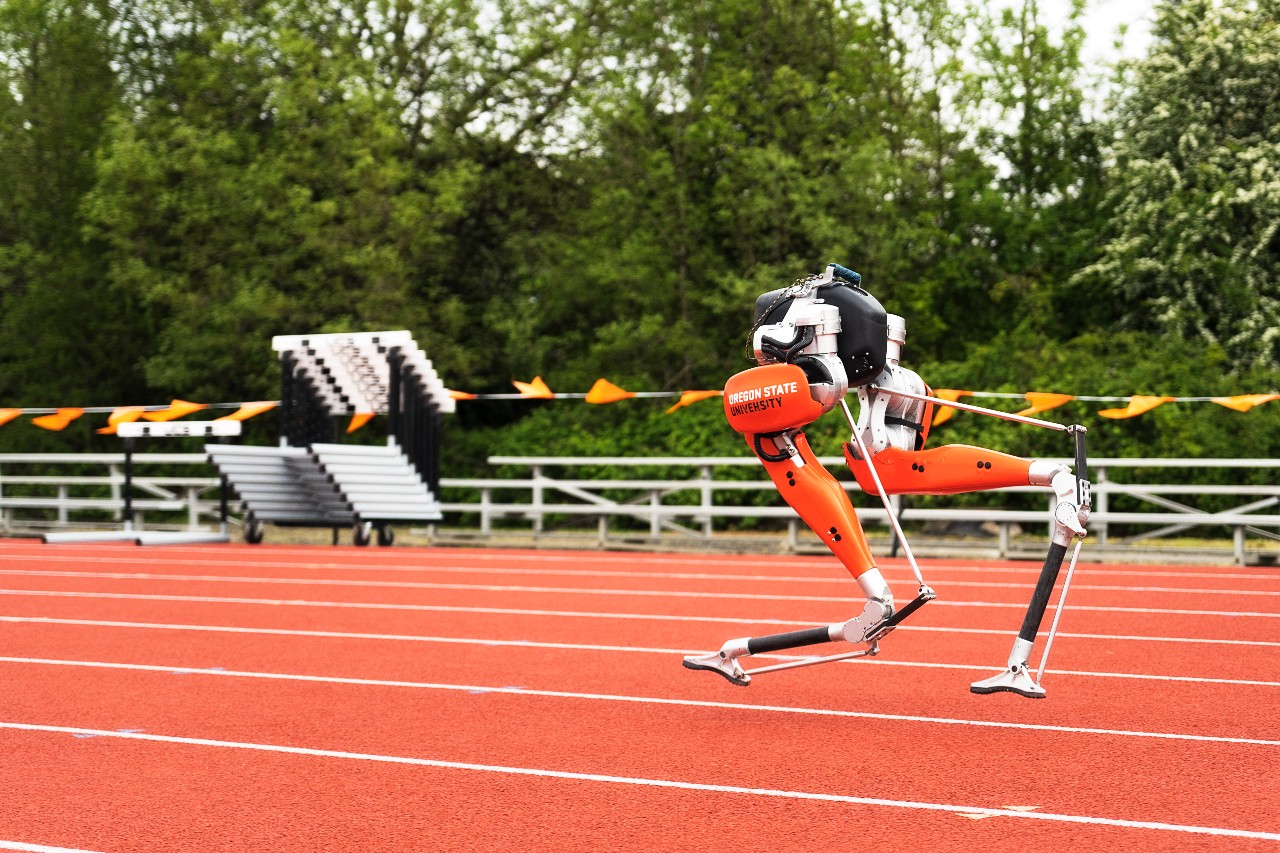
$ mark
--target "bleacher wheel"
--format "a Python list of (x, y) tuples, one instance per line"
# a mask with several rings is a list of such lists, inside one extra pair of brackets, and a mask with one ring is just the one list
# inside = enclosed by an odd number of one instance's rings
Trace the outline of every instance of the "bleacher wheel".
[(251, 517), (246, 520), (243, 530), (243, 534), (245, 541), (249, 544), (259, 544), (263, 541), (264, 535), (264, 528), (262, 522)]
[(353, 527), (353, 543), (358, 546), (365, 546), (369, 545), (371, 540), (372, 522), (356, 522)]
[(380, 546), (390, 546), (394, 541), (394, 532), (392, 528), (384, 524), (377, 527), (377, 544)]

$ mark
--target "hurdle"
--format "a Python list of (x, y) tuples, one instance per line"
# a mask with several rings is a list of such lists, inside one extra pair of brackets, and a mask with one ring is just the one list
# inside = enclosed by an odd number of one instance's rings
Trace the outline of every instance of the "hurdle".
[(47, 533), (42, 536), (44, 544), (64, 544), (90, 542), (133, 541), (139, 545), (185, 544), (229, 542), (227, 523), (228, 513), (228, 491), (226, 477), (221, 478), (220, 493), (220, 528), (218, 534), (195, 531), (143, 531), (134, 529), (132, 514), (133, 453), (138, 440), (143, 438), (210, 437), (222, 439), (241, 435), (242, 425), (241, 421), (217, 420), (212, 421), (147, 423), (129, 422), (118, 424), (117, 431), (124, 444), (123, 523), (121, 530)]
[[(273, 337), (272, 346), (280, 358), (279, 446), (216, 445), (206, 448), (211, 462), (226, 479), (245, 509), (244, 539), (248, 544), (262, 543), (265, 526), (330, 528), (336, 546), (340, 529), (349, 528), (355, 545), (393, 544), (395, 522), (428, 523), (441, 520), (439, 451), (443, 415), (455, 412), (455, 403), (430, 361), (407, 329), (377, 332), (286, 335)], [(376, 415), (387, 416), (386, 444), (338, 444), (336, 422), (339, 417), (361, 417), (360, 424)]]

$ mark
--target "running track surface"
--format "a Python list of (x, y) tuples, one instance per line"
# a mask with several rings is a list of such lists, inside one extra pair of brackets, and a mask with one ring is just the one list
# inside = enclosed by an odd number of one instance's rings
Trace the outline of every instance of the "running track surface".
[[(972, 695), (967, 685), (1003, 667), (1039, 569), (1030, 563), (931, 560), (921, 567), (939, 596), (883, 642), (881, 656), (758, 675), (747, 689), (681, 666), (682, 655), (716, 649), (726, 640), (840, 621), (860, 610), (856, 586), (832, 558), (349, 547), (58, 545), (3, 539), (0, 561), (0, 849), (82, 851), (671, 850), (779, 851), (1280, 850), (1280, 572), (1258, 568), (1079, 565), (1043, 680), (1048, 699)], [(901, 603), (913, 597), (916, 585), (904, 562), (881, 561)], [(760, 656), (748, 668), (786, 659)]]

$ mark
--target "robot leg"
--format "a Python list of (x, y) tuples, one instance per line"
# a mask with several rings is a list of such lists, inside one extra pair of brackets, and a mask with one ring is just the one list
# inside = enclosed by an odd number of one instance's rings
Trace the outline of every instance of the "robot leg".
[(719, 673), (733, 683), (744, 686), (751, 681), (737, 660), (741, 657), (830, 642), (872, 643), (893, 627), (894, 608), (892, 591), (876, 566), (853, 508), (844, 489), (816, 459), (802, 432), (792, 430), (771, 436), (747, 433), (746, 440), (760, 458), (771, 478), (789, 504), (833, 552), (856, 579), (867, 599), (861, 614), (845, 622), (763, 637), (734, 639), (728, 642), (715, 654), (685, 657), (684, 666), (691, 669), (705, 669)]
[(867, 598), (862, 613), (846, 622), (766, 637), (730, 640), (716, 653), (684, 658), (685, 668), (715, 671), (737, 685), (747, 685), (751, 679), (736, 660), (743, 656), (842, 640), (873, 643), (887, 629), (894, 614), (892, 593), (872, 558), (859, 522), (844, 488), (819, 464), (801, 430), (833, 407), (844, 391), (840, 382), (813, 385), (804, 371), (795, 364), (774, 363), (751, 368), (730, 378), (725, 388), (724, 405), (729, 424), (744, 437), (785, 499), (833, 552), (856, 579)]
[[(1037, 460), (1032, 463), (1029, 477), (1031, 485), (1047, 486), (1053, 490), (1057, 499), (1054, 510), (1049, 549), (1025, 616), (1007, 661), (1005, 670), (995, 676), (972, 683), (970, 691), (978, 695), (1009, 691), (1028, 698), (1045, 698), (1046, 692), (1031, 674), (1030, 661), (1032, 649), (1071, 540), (1085, 537), (1091, 503), (1089, 482), (1083, 478), (1083, 464), (1078, 466), (1079, 477), (1064, 465)], [(1061, 596), (1066, 595), (1065, 585)]]
[[(1084, 467), (1082, 433), (1076, 433), (1080, 445), (1076, 474), (1065, 464), (1040, 460), (1028, 460), (974, 446), (950, 445), (927, 450), (911, 451), (890, 447), (874, 455), (874, 460), (886, 492), (944, 495), (1023, 485), (1046, 487), (1055, 494), (1049, 549), (1024, 619), (1002, 674), (971, 684), (971, 692), (982, 694), (1007, 691), (1031, 698), (1042, 698), (1047, 694), (1031, 675), (1029, 663), (1033, 646), (1071, 541), (1085, 536), (1090, 507), (1090, 487)], [(845, 446), (846, 461), (864, 490), (872, 488), (868, 467), (850, 444)]]
[[(843, 486), (818, 462), (802, 432), (796, 432), (793, 436), (786, 434), (771, 440), (776, 452), (760, 457), (765, 469), (786, 501), (831, 550), (856, 580), (868, 600), (862, 614), (843, 624), (840, 639), (855, 643), (867, 642), (894, 612), (892, 592), (876, 565), (855, 511)], [(758, 436), (747, 435), (748, 444), (755, 448), (765, 445)]]

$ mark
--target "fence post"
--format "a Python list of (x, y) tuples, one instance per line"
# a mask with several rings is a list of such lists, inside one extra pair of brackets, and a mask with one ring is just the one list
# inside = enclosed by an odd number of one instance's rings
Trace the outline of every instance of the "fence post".
[(533, 526), (533, 532), (536, 537), (543, 532), (543, 504), (544, 506), (541, 466), (534, 464), (532, 468), (532, 506), (534, 511)]
[(650, 495), (651, 518), (650, 531), (650, 536), (656, 539), (661, 536), (661, 518), (657, 510), (661, 505), (661, 498), (658, 490), (651, 490)]
[[(121, 476), (119, 468), (116, 464), (108, 464), (108, 474), (110, 482), (110, 496), (113, 503), (119, 503), (121, 499)], [(122, 520), (123, 516), (123, 510), (117, 510), (114, 514), (114, 520)]]
[(481, 488), (480, 513), (481, 534), (487, 536), (491, 533), (491, 488)]
[[(1096, 505), (1095, 510), (1104, 516), (1108, 510), (1108, 494), (1104, 485), (1097, 493)], [(1108, 542), (1108, 526), (1105, 522), (1097, 525), (1096, 530), (1097, 544), (1104, 545)], [(1095, 467), (1097, 482), (1101, 485), (1108, 482), (1107, 469), (1103, 467)]]
[(1233, 528), (1233, 540), (1235, 563), (1240, 566), (1245, 564), (1245, 530), (1244, 526), (1238, 525)]
[(707, 513), (702, 517), (704, 538), (711, 539), (714, 533), (713, 514), (713, 494), (711, 484), (711, 466), (703, 464), (700, 468), (700, 476), (702, 483), (700, 490), (701, 508)]
[(67, 485), (59, 485), (57, 488), (58, 504), (57, 512), (58, 522), (63, 525), (66, 525), (68, 521), (68, 510), (66, 502), (68, 497)]
[(194, 531), (199, 529), (199, 509), (198, 488), (194, 487), (188, 487), (187, 491), (188, 505), (188, 529)]

